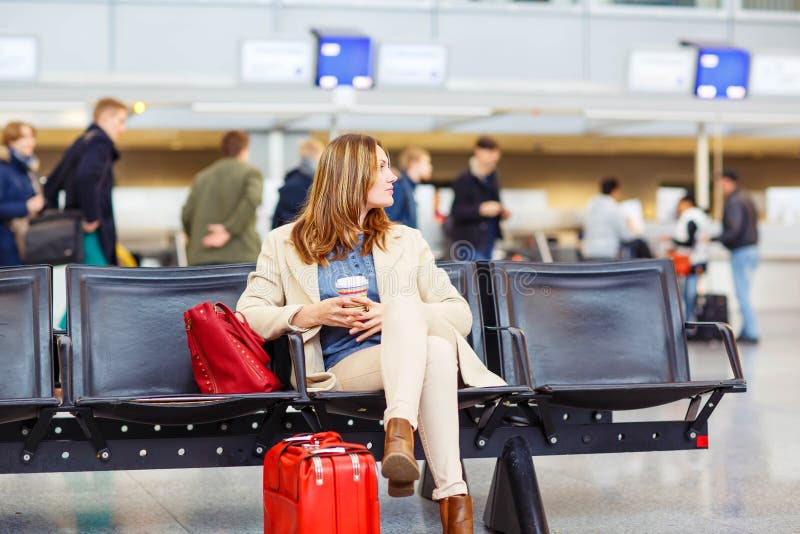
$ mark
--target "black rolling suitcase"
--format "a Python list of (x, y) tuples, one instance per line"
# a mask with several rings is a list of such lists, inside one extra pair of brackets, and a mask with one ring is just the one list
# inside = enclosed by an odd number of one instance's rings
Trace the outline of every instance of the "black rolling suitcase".
[[(701, 294), (697, 296), (696, 309), (697, 322), (728, 322), (728, 305), (726, 295), (710, 294)], [(721, 335), (715, 327), (706, 327), (704, 328), (699, 328), (694, 332), (689, 332), (688, 338), (692, 340), (702, 340), (721, 339)]]

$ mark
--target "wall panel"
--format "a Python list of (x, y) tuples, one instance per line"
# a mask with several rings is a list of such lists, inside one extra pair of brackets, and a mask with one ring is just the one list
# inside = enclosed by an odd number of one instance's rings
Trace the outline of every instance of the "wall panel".
[(582, 80), (584, 70), (583, 45), (585, 39), (581, 17), (564, 13), (494, 13), (485, 11), (472, 13), (459, 12), (442, 14), (439, 23), (440, 40), (450, 46), (450, 73), (452, 77), (475, 78), (492, 78), (524, 80)]
[(240, 42), (245, 39), (269, 37), (272, 33), (272, 6), (253, 7), (157, 6), (122, 5), (117, 8), (115, 32), (117, 37), (116, 57), (118, 70), (133, 73), (153, 73), (175, 75), (192, 74), (232, 80), (238, 80)]
[(103, 3), (44, 2), (0, 2), (0, 34), (37, 36), (39, 40), (40, 60), (40, 73), (44, 75), (69, 72), (76, 73), (86, 72), (91, 73), (103, 71), (107, 68), (109, 61), (108, 47), (109, 43), (109, 7)]
[(627, 82), (628, 59), (631, 51), (636, 48), (668, 48), (678, 47), (680, 40), (723, 43), (727, 40), (727, 21), (704, 18), (690, 19), (620, 16), (603, 16), (592, 17), (589, 28), (588, 62), (590, 66), (590, 79), (594, 82), (616, 84), (624, 87)]

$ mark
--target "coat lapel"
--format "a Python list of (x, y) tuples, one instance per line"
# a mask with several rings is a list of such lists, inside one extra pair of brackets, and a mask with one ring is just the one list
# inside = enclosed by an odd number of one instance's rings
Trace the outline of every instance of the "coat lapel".
[(401, 239), (401, 233), (393, 228), (387, 236), (386, 241), (386, 246), (387, 250), (382, 250), (379, 246), (374, 247), (372, 252), (376, 273), (376, 281), (381, 302), (387, 302), (391, 296), (396, 294), (399, 281), (398, 264), (404, 252), (403, 248), (398, 241)]
[[(398, 283), (398, 277), (397, 266), (403, 255), (404, 250), (397, 241), (401, 240), (402, 234), (393, 228), (387, 236), (386, 243), (387, 251), (381, 250), (380, 246), (373, 248), (373, 260), (375, 265), (377, 286), (380, 298), (383, 303), (392, 295), (396, 293), (396, 287)], [(317, 264), (306, 265), (299, 257), (290, 238), (286, 238), (286, 257), (287, 265), (291, 274), (312, 303), (316, 303), (320, 301)]]
[(316, 263), (309, 265), (304, 263), (300, 258), (290, 238), (286, 238), (286, 260), (289, 271), (308, 298), (311, 303), (318, 303), (320, 299), (318, 280), (318, 267)]

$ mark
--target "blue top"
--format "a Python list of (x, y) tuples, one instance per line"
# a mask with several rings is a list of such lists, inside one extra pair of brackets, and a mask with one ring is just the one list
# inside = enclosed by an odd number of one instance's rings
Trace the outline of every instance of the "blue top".
[(385, 208), (385, 211), (390, 220), (413, 228), (417, 228), (417, 207), (414, 195), (416, 185), (403, 170), (400, 177), (394, 184), (393, 198), (394, 202), (391, 206)]
[[(318, 283), (321, 300), (337, 297), (336, 280), (340, 278), (359, 275), (364, 276), (368, 281), (368, 297), (375, 302), (380, 302), (377, 286), (374, 262), (372, 254), (361, 256), (361, 244), (364, 236), (359, 236), (359, 244), (346, 258), (336, 261), (330, 260), (334, 253), (329, 254), (329, 264), (324, 268), (321, 264), (318, 268)], [(349, 334), (349, 328), (340, 327), (322, 326), (320, 333), (320, 339), (326, 371), (351, 354), (363, 349), (380, 344), (381, 340), (380, 332), (358, 343), (355, 338), (362, 333), (355, 336)]]

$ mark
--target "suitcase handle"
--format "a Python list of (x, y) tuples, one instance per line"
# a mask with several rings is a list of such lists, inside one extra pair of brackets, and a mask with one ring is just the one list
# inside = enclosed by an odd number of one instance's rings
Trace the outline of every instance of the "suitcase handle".
[[(314, 450), (308, 451), (308, 455), (303, 460), (315, 457), (320, 454), (330, 453), (334, 454), (339, 453), (343, 454), (352, 453), (364, 453), (371, 454), (364, 445), (342, 442), (338, 442), (336, 447), (326, 447)], [(277, 456), (277, 472), (280, 472), (280, 460), (283, 455), (290, 447), (297, 446), (301, 446), (305, 443), (310, 442), (315, 435), (308, 434), (308, 435), (295, 436), (283, 440), (283, 446)], [(280, 491), (280, 475), (277, 478), (277, 486), (273, 486), (270, 482), (270, 488), (275, 491)], [(329, 439), (322, 442), (331, 441), (330, 436)]]
[(309, 451), (310, 454), (314, 456), (327, 453), (340, 453), (342, 454), (347, 452), (347, 449), (344, 447), (328, 447), (326, 448), (317, 449)]

